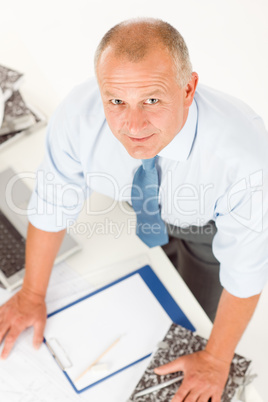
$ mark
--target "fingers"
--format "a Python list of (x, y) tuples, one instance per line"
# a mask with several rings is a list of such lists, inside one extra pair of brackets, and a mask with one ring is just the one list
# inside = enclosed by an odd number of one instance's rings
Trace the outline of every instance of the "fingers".
[(183, 365), (184, 360), (183, 357), (180, 358), (161, 366), (154, 369), (154, 372), (159, 375), (163, 375), (176, 372), (179, 371), (184, 371), (184, 363)]
[(174, 396), (171, 402), (206, 402), (210, 401), (215, 402), (221, 402), (221, 392), (214, 386), (209, 387), (205, 384), (200, 384), (193, 387), (191, 381), (184, 380)]
[(6, 323), (1, 322), (0, 325), (0, 344), (1, 344), (3, 340), (9, 329), (9, 325)]
[(5, 359), (7, 358), (15, 343), (22, 330), (24, 330), (17, 327), (17, 328), (12, 327), (7, 334), (5, 339), (4, 342), (4, 347), (1, 355), (1, 359)]
[(184, 388), (181, 384), (181, 386), (177, 392), (176, 393), (171, 402), (180, 402), (185, 401), (187, 396), (189, 393), (189, 389), (185, 387)]
[(41, 345), (43, 341), (43, 337), (46, 321), (47, 320), (38, 320), (34, 325), (34, 331), (33, 344), (36, 349), (38, 349)]
[(195, 352), (195, 353), (183, 356), (169, 363), (159, 367), (154, 370), (156, 374), (165, 375), (170, 373), (174, 373), (178, 371), (183, 371), (184, 375), (184, 378), (181, 385), (172, 400), (172, 402), (207, 402), (210, 400), (213, 402), (220, 402), (223, 389), (227, 379), (229, 370), (229, 365), (223, 364), (221, 360), (215, 359), (211, 360), (211, 357), (207, 355), (205, 351)]
[[(27, 326), (22, 323), (20, 324), (17, 323), (17, 325), (10, 328), (6, 327), (5, 330), (6, 337), (5, 337), (3, 350), (1, 356), (2, 359), (6, 359), (10, 353), (16, 341), (20, 334)], [(35, 323), (34, 328), (34, 338), (33, 342), (36, 349), (38, 349), (42, 343), (43, 339), (43, 334), (45, 326), (45, 320), (40, 320)], [(3, 334), (2, 337), (3, 339)]]
[(206, 392), (208, 393), (203, 394), (199, 397), (198, 402), (221, 402), (221, 396), (219, 396), (217, 397), (216, 395), (211, 398), (211, 392)]
[[(0, 330), (0, 343), (1, 345), (5, 337), (8, 332), (10, 327), (8, 323), (5, 321), (5, 317), (1, 308), (1, 313)], [(4, 357), (5, 359), (3, 352), (5, 351), (3, 350), (0, 357), (3, 359)]]
[[(190, 381), (186, 379), (184, 379), (181, 385), (172, 400), (172, 402), (183, 402), (181, 401), (194, 402), (199, 401), (199, 397), (204, 391), (203, 389), (197, 386), (193, 386), (192, 381)], [(205, 401), (207, 402), (210, 396), (209, 396), (207, 400)]]
[(213, 396), (212, 401), (215, 402), (219, 402), (221, 401), (221, 397), (217, 398), (216, 394), (214, 394), (212, 390), (208, 388), (204, 389), (196, 388), (191, 389), (191, 387), (189, 383), (184, 385), (182, 384), (181, 386), (173, 398), (171, 402), (206, 402), (211, 401), (212, 394)]
[(0, 343), (3, 342), (4, 336), (5, 338), (1, 358), (4, 359), (8, 356), (21, 332), (30, 326), (34, 326), (34, 335), (33, 342), (35, 347), (38, 348), (41, 344), (43, 340), (43, 334), (46, 321), (46, 308), (44, 299), (34, 300), (21, 291), (19, 291), (7, 301), (4, 305), (0, 307)]
[(10, 352), (13, 347), (16, 340), (24, 328), (23, 324), (20, 317), (16, 319), (12, 316), (12, 309), (8, 301), (7, 304), (2, 307), (0, 313), (1, 318), (0, 323), (0, 343), (4, 343), (3, 349), (1, 355), (1, 359), (7, 358)]
[(215, 402), (221, 402), (221, 396), (222, 392), (214, 386), (209, 387), (205, 384), (193, 387), (190, 381), (183, 380), (182, 384), (174, 396), (171, 402), (206, 402), (210, 401)]

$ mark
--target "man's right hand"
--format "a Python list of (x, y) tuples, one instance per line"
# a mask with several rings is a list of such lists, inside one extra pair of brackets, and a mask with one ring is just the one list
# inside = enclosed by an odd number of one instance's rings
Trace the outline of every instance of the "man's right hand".
[(3, 360), (8, 356), (16, 341), (21, 332), (30, 326), (34, 326), (34, 332), (33, 345), (37, 350), (43, 341), (43, 336), (47, 315), (44, 297), (30, 292), (26, 290), (22, 289), (13, 296), (13, 297), (0, 307), (0, 344), (4, 339), (4, 345), (1, 357)]

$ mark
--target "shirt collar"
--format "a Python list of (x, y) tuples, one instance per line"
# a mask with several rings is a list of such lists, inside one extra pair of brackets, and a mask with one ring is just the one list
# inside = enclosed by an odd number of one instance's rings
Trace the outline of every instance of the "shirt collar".
[(183, 127), (180, 131), (169, 144), (158, 153), (159, 156), (162, 157), (178, 161), (183, 161), (187, 160), (190, 154), (194, 141), (196, 133), (198, 115), (196, 102), (194, 99), (189, 109), (187, 119)]

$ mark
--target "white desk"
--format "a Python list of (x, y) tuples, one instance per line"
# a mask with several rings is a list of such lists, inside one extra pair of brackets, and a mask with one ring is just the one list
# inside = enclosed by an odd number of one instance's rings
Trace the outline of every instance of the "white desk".
[[(150, 249), (146, 246), (135, 236), (134, 231), (127, 233), (127, 215), (122, 212), (117, 204), (110, 213), (99, 216), (91, 216), (86, 214), (85, 208), (79, 217), (78, 225), (87, 223), (92, 225), (96, 222), (103, 222), (107, 221), (116, 223), (120, 222), (125, 225), (121, 235), (116, 239), (112, 234), (104, 235), (94, 233), (90, 239), (86, 239), (86, 235), (71, 232), (83, 246), (83, 250), (67, 260), (68, 264), (82, 275), (86, 274), (90, 282), (100, 286), (105, 283), (123, 275), (138, 267), (133, 265), (133, 259), (139, 259), (142, 263), (144, 254), (149, 258), (151, 266), (196, 328), (198, 333), (203, 336), (208, 337), (212, 326), (209, 320), (184, 283), (164, 253), (161, 248)], [(42, 158), (45, 129), (22, 138), (15, 143), (0, 150), (0, 171), (8, 166), (12, 166), (17, 172), (34, 171)], [(249, 357), (257, 360), (260, 366), (266, 367), (266, 357), (263, 351), (266, 346), (268, 328), (263, 326), (262, 318), (267, 316), (267, 305), (263, 302), (267, 297), (268, 289), (266, 288), (256, 315), (256, 320), (253, 319), (242, 341), (242, 347), (237, 351)], [(93, 388), (88, 399), (92, 402), (101, 402), (107, 400), (107, 393), (110, 388), (118, 390), (114, 402), (124, 402), (124, 396), (120, 394), (120, 381), (126, 383), (132, 379), (134, 374), (139, 379), (140, 373), (127, 371), (105, 382), (105, 389), (101, 391), (101, 386)], [(35, 83), (31, 82), (30, 74), (27, 79), (28, 93), (35, 93), (34, 100), (44, 108), (46, 99), (48, 115), (53, 110), (57, 103), (58, 98), (54, 96), (52, 101), (52, 92), (45, 83), (41, 84), (36, 74), (34, 74)], [(110, 199), (94, 194), (91, 199), (91, 208), (101, 210), (106, 206), (112, 204)], [(14, 60), (9, 61), (8, 57), (1, 60), (8, 65), (27, 70), (27, 65), (14, 64)], [(262, 342), (258, 350), (251, 340), (258, 339), (257, 334), (261, 330), (263, 335)], [(101, 269), (105, 267), (112, 266), (118, 262), (118, 269)], [(262, 374), (257, 364), (253, 364), (261, 379)], [(38, 92), (33, 92), (37, 81), (39, 86)], [(256, 394), (253, 402), (261, 401)], [(51, 373), (57, 377), (55, 370), (51, 367)], [(265, 383), (264, 376), (262, 380), (263, 388)], [(33, 182), (26, 183), (33, 187)], [(40, 351), (41, 360), (43, 358), (42, 351)], [(108, 402), (113, 402), (110, 398)]]
[[(128, 215), (122, 212), (118, 202), (110, 212), (98, 215), (89, 215), (85, 212), (89, 203), (86, 203), (83, 211), (80, 215), (76, 225), (69, 231), (83, 247), (80, 252), (68, 258), (67, 263), (80, 274), (85, 276), (92, 285), (101, 286), (136, 269), (149, 262), (161, 280), (181, 307), (201, 335), (208, 337), (211, 327), (211, 323), (182, 280), (160, 247), (150, 249), (140, 241), (135, 234), (134, 226), (135, 214)], [(42, 154), (42, 149), (40, 145), (43, 141), (45, 130), (41, 131), (19, 140), (10, 147), (6, 147), (1, 154), (0, 170), (11, 164), (17, 172), (34, 171), (37, 165), (37, 160)], [(93, 228), (96, 223), (105, 230), (111, 222), (118, 224), (123, 228), (121, 235), (117, 238), (111, 233), (101, 235), (99, 230), (92, 234), (91, 238), (87, 238), (90, 232), (80, 234), (89, 225)], [(112, 200), (94, 193), (89, 200), (91, 211), (102, 211), (110, 208)], [(139, 372), (134, 368), (125, 373), (116, 376), (108, 382), (118, 382), (119, 390), (121, 381), (133, 383), (133, 375), (139, 378), (147, 363), (143, 363)], [(87, 392), (92, 402), (101, 402), (105, 400), (106, 390), (110, 385), (105, 382), (103, 386), (94, 387)], [(124, 402), (119, 392), (114, 399), (109, 399), (109, 402)], [(128, 233), (127, 219), (132, 221), (132, 231)], [(32, 180), (28, 185), (34, 185)]]

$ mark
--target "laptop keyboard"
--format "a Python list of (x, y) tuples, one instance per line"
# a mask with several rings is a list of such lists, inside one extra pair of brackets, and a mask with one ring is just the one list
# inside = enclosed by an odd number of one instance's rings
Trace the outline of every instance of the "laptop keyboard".
[(0, 210), (0, 270), (4, 273), (7, 278), (11, 277), (14, 274), (24, 268), (25, 260), (25, 240), (11, 223), (6, 217)]

